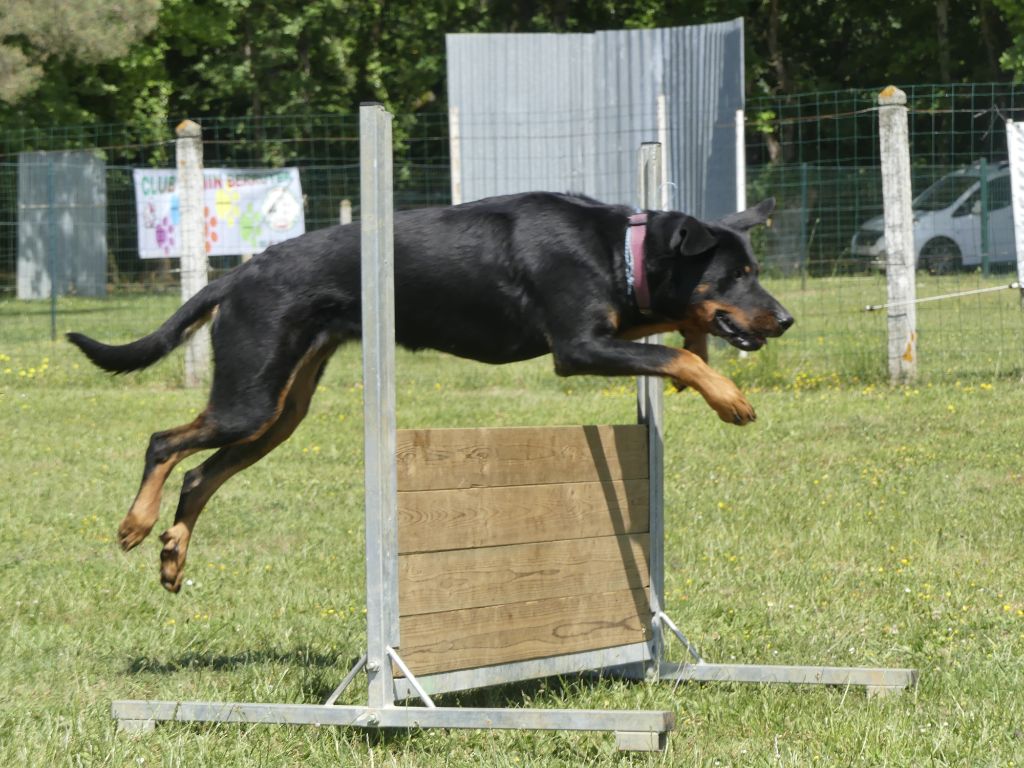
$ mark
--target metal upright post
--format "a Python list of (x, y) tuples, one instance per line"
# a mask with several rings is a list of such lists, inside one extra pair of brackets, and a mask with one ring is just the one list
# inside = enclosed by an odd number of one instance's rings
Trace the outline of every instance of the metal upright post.
[(1024, 129), (1024, 124), (1010, 120), (1006, 120), (1006, 133), (1010, 165), (1012, 204), (1015, 238), (1016, 266), (1020, 293), (1021, 309), (1024, 310)]
[[(652, 613), (651, 661), (647, 671), (648, 676), (656, 679), (660, 676), (659, 667), (662, 656), (662, 612), (664, 588), (664, 514), (663, 491), (663, 387), (661, 379), (656, 377), (640, 377), (638, 381), (637, 401), (638, 421), (648, 426), (649, 474), (649, 533), (650, 605)], [(638, 196), (641, 209), (659, 210), (664, 208), (665, 185), (663, 176), (662, 147), (660, 143), (642, 143), (638, 156)], [(660, 334), (647, 338), (644, 343), (661, 343)]]
[(360, 106), (361, 159), (361, 250), (364, 401), (366, 580), (367, 600), (367, 663), (370, 708), (391, 706), (395, 700), (389, 649), (398, 646), (397, 514), (396, 437), (394, 364), (393, 218), (392, 117), (380, 104), (373, 103)]

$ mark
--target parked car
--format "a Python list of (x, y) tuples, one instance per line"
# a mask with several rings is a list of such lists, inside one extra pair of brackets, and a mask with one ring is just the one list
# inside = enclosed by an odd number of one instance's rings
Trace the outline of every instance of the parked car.
[[(980, 163), (945, 175), (913, 200), (914, 240), (918, 267), (934, 273), (944, 273), (982, 264)], [(1006, 161), (987, 165), (989, 248), (989, 261), (991, 265), (1016, 262), (1009, 165)], [(886, 258), (883, 217), (877, 216), (863, 223), (851, 239), (851, 252), (854, 257), (867, 258), (873, 267), (884, 269)]]

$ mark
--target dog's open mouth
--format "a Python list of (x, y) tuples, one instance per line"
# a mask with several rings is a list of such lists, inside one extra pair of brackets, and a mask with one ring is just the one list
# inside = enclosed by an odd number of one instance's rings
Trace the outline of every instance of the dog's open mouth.
[(742, 330), (734, 323), (727, 312), (720, 310), (715, 312), (713, 323), (713, 333), (725, 339), (734, 346), (745, 351), (752, 351), (760, 349), (766, 342), (765, 337), (760, 335)]

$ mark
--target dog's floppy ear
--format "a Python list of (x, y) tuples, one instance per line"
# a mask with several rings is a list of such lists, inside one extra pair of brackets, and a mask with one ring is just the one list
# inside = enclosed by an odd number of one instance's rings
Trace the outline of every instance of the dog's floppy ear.
[(695, 218), (683, 214), (681, 219), (671, 237), (669, 245), (672, 252), (678, 252), (685, 256), (694, 256), (705, 252), (717, 245), (717, 238), (708, 230), (704, 224)]
[(742, 231), (746, 231), (758, 225), (765, 223), (775, 208), (775, 197), (769, 197), (753, 207), (746, 210), (728, 215), (721, 219), (720, 223), (730, 228)]

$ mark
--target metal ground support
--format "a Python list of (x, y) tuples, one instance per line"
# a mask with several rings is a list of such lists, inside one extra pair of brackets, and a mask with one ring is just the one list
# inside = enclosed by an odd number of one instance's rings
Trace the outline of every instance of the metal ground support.
[(675, 714), (665, 711), (528, 709), (510, 708), (417, 707), (391, 706), (383, 707), (217, 702), (117, 701), (112, 704), (112, 714), (122, 730), (151, 729), (156, 722), (201, 722), (304, 725), (418, 729), (437, 728), (468, 729), (511, 729), (577, 731), (605, 731), (615, 733), (620, 748), (647, 751), (664, 747), (665, 736), (674, 726)]
[(864, 686), (869, 697), (890, 695), (916, 685), (919, 673), (913, 669), (734, 664), (718, 664), (706, 662), (669, 617), (662, 615), (662, 623), (669, 628), (694, 659), (693, 663), (682, 663), (662, 661), (659, 666), (659, 678), (664, 681), (672, 681), (677, 684), (683, 681), (716, 682), (732, 682), (762, 684), (800, 684), (805, 685)]
[(662, 662), (660, 676), (662, 680), (671, 681), (733, 682), (767, 684), (801, 684), (841, 686), (864, 686), (869, 696), (881, 696), (899, 692), (916, 684), (919, 672), (912, 669), (826, 667), (804, 666), (727, 664)]

